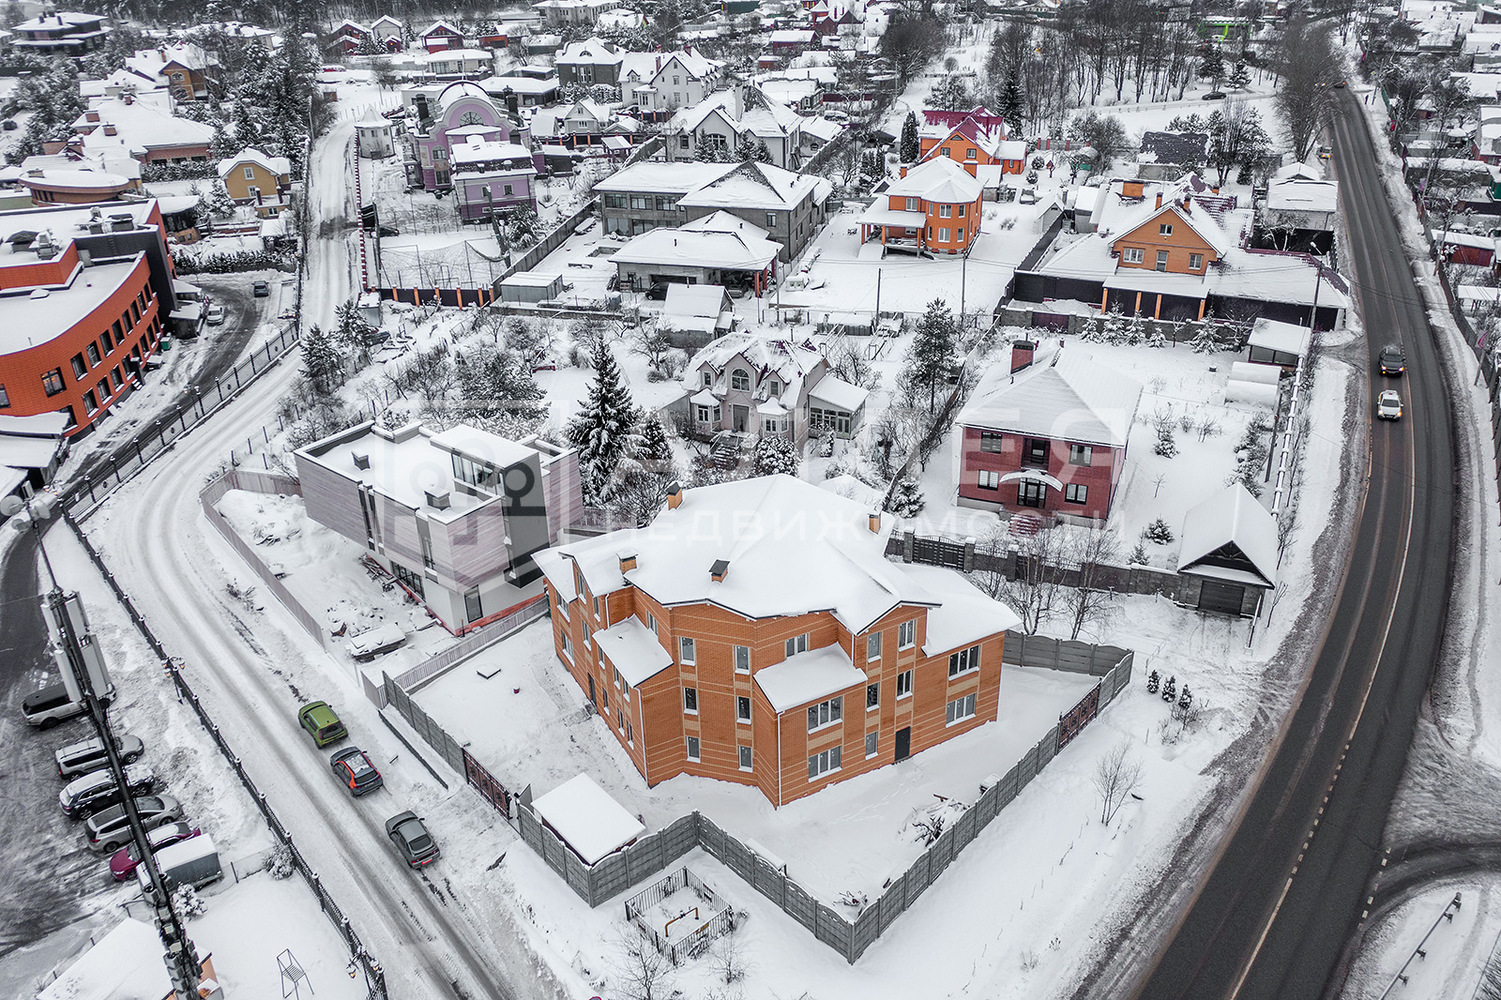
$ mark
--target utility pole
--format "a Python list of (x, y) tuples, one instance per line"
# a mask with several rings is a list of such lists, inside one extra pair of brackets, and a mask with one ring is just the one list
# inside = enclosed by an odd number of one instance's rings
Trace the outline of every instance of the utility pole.
[(49, 513), (51, 504), (38, 504), (35, 511), (30, 500), (6, 499), (10, 502), (0, 506), (0, 513), (13, 514), (24, 504), (52, 585), (43, 610), (55, 629), (70, 672), (108, 759), (109, 769), (118, 788), (137, 856), (149, 875), (149, 884), (144, 893), (153, 913), (176, 1000), (198, 1000), (202, 965), (177, 913), (154, 858), (148, 834), (128, 787), (123, 759), (109, 721), (107, 700), (95, 690), (95, 677), (108, 684), (102, 654), (90, 630), (78, 593), (63, 593), (44, 548), (39, 519)]

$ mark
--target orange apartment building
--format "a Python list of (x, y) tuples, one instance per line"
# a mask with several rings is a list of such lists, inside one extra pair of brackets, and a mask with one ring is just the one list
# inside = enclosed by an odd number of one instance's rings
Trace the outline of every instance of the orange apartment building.
[(549, 549), (535, 557), (546, 577), (557, 655), (650, 786), (683, 773), (756, 786), (776, 807), (927, 749), (997, 718), (1004, 632), (1019, 622), (1015, 614), (948, 569), (892, 563), (883, 556), (891, 525), (857, 503), (785, 474), (671, 492), (668, 507), (646, 528), (624, 530)]
[(0, 295), (0, 312), (8, 321), (0, 337), (0, 414), (21, 416), (60, 411), (68, 416), (68, 436), (79, 435), (105, 416), (111, 407), (141, 382), (150, 357), (156, 350), (175, 301), (160, 209), (156, 202), (114, 203), (94, 208), (59, 208), (0, 213)]
[(937, 157), (911, 168), (873, 201), (860, 218), (862, 244), (878, 238), (885, 247), (932, 253), (967, 253), (979, 233), (982, 215), (983, 185), (949, 157)]

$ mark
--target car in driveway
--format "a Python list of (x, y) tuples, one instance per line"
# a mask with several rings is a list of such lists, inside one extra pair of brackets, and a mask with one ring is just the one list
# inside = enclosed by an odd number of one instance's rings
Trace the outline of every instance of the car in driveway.
[(125, 768), (126, 791), (117, 786), (114, 776), (109, 770), (93, 771), (74, 779), (59, 794), (59, 803), (64, 813), (71, 819), (81, 819), (98, 810), (118, 804), (124, 794), (147, 794), (155, 787), (156, 779), (154, 772), (149, 765), (138, 763)]
[[(130, 841), (131, 837), (123, 805), (115, 805), (92, 814), (85, 823), (85, 836), (91, 848), (100, 852), (112, 852)], [(135, 796), (134, 801), (137, 812), (148, 829), (181, 819), (184, 810), (179, 800), (169, 795), (154, 796)]]
[(324, 701), (316, 701), (305, 705), (299, 710), (298, 717), (299, 724), (311, 737), (319, 749), (348, 736), (347, 729), (332, 708)]
[(1385, 376), (1402, 376), (1405, 372), (1405, 353), (1400, 345), (1394, 343), (1384, 346), (1381, 350), (1379, 356), (1380, 373)]
[[(148, 841), (153, 852), (159, 849), (200, 835), (201, 830), (184, 822), (171, 822), (148, 831)], [(112, 877), (117, 881), (125, 881), (131, 878), (140, 862), (135, 846), (131, 844), (118, 850), (110, 859), (109, 866)]]
[[(73, 777), (108, 767), (108, 758), (102, 741), (96, 737), (70, 744), (56, 751), (55, 756), (59, 777)], [(128, 764), (139, 758), (144, 753), (144, 744), (139, 738), (131, 735), (124, 735), (116, 738), (117, 749), (123, 762)]]
[(366, 752), (356, 747), (347, 747), (335, 753), (331, 758), (330, 763), (334, 774), (350, 791), (353, 797), (360, 797), (383, 786), (383, 779)]
[(386, 833), (410, 867), (419, 868), (429, 864), (439, 856), (439, 848), (435, 840), (425, 827), (422, 820), (409, 810), (392, 817), (386, 821)]
[(1378, 398), (1376, 416), (1381, 419), (1400, 420), (1403, 414), (1402, 400), (1398, 392), (1394, 390), (1383, 390)]
[(268, 297), (270, 293), (270, 287), (268, 282), (263, 280), (258, 280), (253, 282), (252, 289), (254, 297)]
[(226, 307), (221, 303), (212, 303), (208, 308), (206, 315), (207, 324), (213, 326), (221, 325), (225, 322), (226, 314)]

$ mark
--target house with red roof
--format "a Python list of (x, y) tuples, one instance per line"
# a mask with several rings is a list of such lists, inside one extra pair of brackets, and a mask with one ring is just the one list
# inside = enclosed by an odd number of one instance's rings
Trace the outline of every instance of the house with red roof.
[(1009, 132), (1003, 120), (981, 108), (969, 113), (924, 111), (925, 116), (935, 116), (918, 130), (920, 161), (943, 157), (954, 160), (973, 176), (994, 179), (987, 187), (993, 187), (1002, 174), (1020, 175), (1025, 169), (1027, 146), (1023, 140), (1008, 138)]

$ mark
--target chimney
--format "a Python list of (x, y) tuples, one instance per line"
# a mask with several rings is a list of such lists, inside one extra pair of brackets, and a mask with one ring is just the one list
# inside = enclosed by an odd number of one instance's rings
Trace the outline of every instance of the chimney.
[(871, 533), (878, 534), (881, 526), (881, 516), (879, 512), (870, 512), (868, 515), (868, 528)]
[(1159, 190), (1156, 196), (1156, 208), (1160, 209), (1162, 205), (1162, 192)]
[(355, 467), (360, 470), (368, 470), (370, 467), (370, 459), (368, 453), (362, 452), (355, 452), (352, 456)]
[(723, 582), (727, 573), (729, 562), (725, 559), (717, 559), (711, 566), (711, 580), (716, 583)]
[(103, 127), (103, 132), (105, 136), (116, 136), (118, 132), (116, 124), (106, 123)]
[(450, 492), (446, 490), (438, 491), (427, 490), (425, 493), (425, 498), (428, 505), (433, 508), (439, 510), (446, 510), (450, 508), (451, 504), (451, 499)]
[(667, 501), (668, 509), (676, 509), (682, 503), (683, 497), (683, 490), (681, 486), (678, 482), (674, 481), (669, 485), (667, 495)]
[(1011, 370), (1013, 374), (1028, 367), (1033, 363), (1036, 345), (1034, 341), (1023, 340), (1015, 342), (1012, 346), (1011, 357)]
[(100, 121), (100, 112), (96, 109), (86, 110), (85, 121), (91, 123), (96, 123)]
[(623, 574), (637, 568), (637, 554), (633, 551), (623, 551), (618, 554), (620, 571)]
[(134, 94), (128, 90), (122, 93), (121, 98), (124, 104), (128, 106), (134, 104)]

